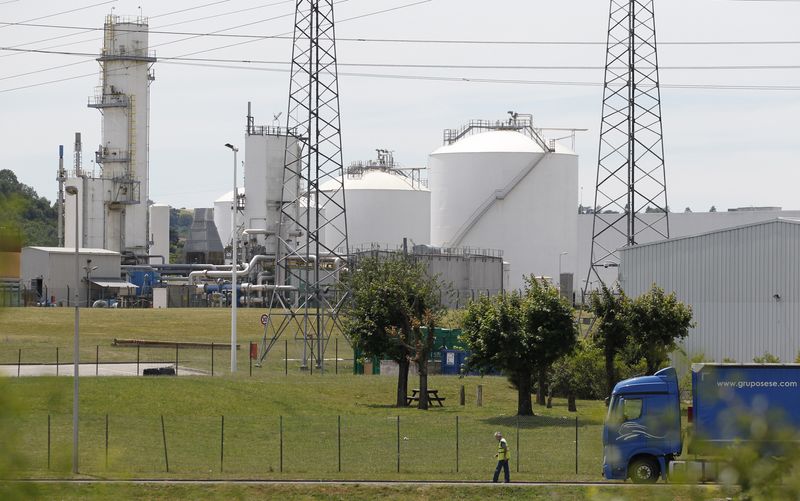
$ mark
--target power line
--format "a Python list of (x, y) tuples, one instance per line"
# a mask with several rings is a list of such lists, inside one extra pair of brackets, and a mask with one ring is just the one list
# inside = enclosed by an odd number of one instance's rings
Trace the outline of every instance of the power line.
[[(464, 77), (388, 74), (339, 72), (339, 76), (389, 79), (431, 81), (502, 84), (529, 85), (565, 86), (603, 87), (603, 82), (534, 80)], [(800, 86), (760, 85), (729, 85), (707, 84), (661, 84), (661, 88), (707, 90), (746, 90), (769, 91), (800, 91)], [(226, 69), (239, 69), (257, 71), (278, 72), (285, 73), (290, 70), (277, 68), (239, 67), (234, 66), (184, 62), (165, 61), (166, 64), (207, 67)]]
[(111, 3), (117, 2), (119, 0), (108, 0), (106, 1), (90, 5), (67, 10), (34, 18), (33, 18), (18, 22), (6, 23), (1, 23), (0, 29), (2, 29), (11, 26), (25, 26), (32, 21), (35, 21), (48, 18), (54, 17), (65, 14), (79, 11)]
[[(575, 65), (495, 65), (473, 64), (466, 65), (438, 63), (434, 64), (394, 63), (345, 63), (339, 62), (337, 66), (420, 69), (469, 69), (492, 70), (604, 70), (605, 66)], [(660, 66), (659, 70), (684, 70), (688, 71), (703, 70), (791, 70), (800, 69), (800, 65), (685, 65), (683, 66)], [(289, 65), (288, 61), (218, 58), (198, 58), (178, 56), (158, 56), (160, 62), (175, 61), (256, 64)], [(96, 53), (65, 51), (54, 51), (34, 49), (20, 49), (12, 47), (0, 47), (0, 51), (7, 51), (40, 54), (98, 58), (100, 54)], [(39, 72), (47, 70), (37, 70), (32, 72), (0, 78), (2, 80)], [(64, 65), (48, 69), (62, 68), (71, 65)]]
[[(581, 46), (586, 45), (605, 46), (607, 41), (573, 40), (500, 40), (478, 39), (423, 39), (401, 38), (349, 37), (337, 38), (337, 42), (403, 43), (414, 44), (492, 45), (561, 45), (565, 46), (574, 45)], [(674, 40), (657, 42), (659, 46), (671, 45), (682, 46), (705, 45), (709, 46), (720, 45), (796, 45), (800, 44), (800, 40)], [(149, 30), (149, 34), (227, 38), (274, 39), (292, 39), (290, 35), (237, 34), (213, 32), (169, 31), (156, 29)], [(0, 22), (0, 25), (10, 25), (44, 28), (95, 31), (99, 31), (104, 28), (82, 26), (24, 23), (10, 23)], [(365, 14), (345, 19), (352, 20), (428, 2), (433, 0), (423, 0), (414, 3), (387, 9), (378, 12)], [(213, 16), (209, 16), (174, 24), (183, 24), (255, 9), (255, 7)], [(288, 2), (284, 1), (257, 7), (258, 8), (277, 5)], [(127, 31), (119, 28), (117, 31), (122, 32)]]
[[(292, 2), (292, 0), (283, 0), (278, 2), (232, 11), (222, 13), (211, 16), (207, 16), (173, 23), (161, 26), (166, 27), (191, 23), (212, 18), (216, 18), (253, 10), (269, 7)], [(16, 45), (14, 47), (21, 47), (60, 39), (73, 37), (81, 34), (103, 30), (105, 28), (93, 27), (71, 27), (71, 29), (75, 29), (82, 30), (77, 33), (73, 33), (34, 41)], [(229, 2), (231, 0), (218, 0), (213, 2), (197, 6), (190, 7), (152, 16), (148, 16), (148, 19), (153, 19), (170, 16), (175, 14), (202, 9), (207, 7)], [(93, 38), (47, 47), (44, 49), (50, 49), (80, 44), (88, 42), (95, 42), (103, 39), (93, 37)], [(55, 25), (47, 25), (25, 24), (23, 26), (48, 27), (58, 28), (61, 26)], [(136, 30), (119, 29), (118, 32), (131, 32)], [(16, 54), (7, 54), (0, 57), (8, 57)], [(22, 24), (16, 24), (22, 26)]]

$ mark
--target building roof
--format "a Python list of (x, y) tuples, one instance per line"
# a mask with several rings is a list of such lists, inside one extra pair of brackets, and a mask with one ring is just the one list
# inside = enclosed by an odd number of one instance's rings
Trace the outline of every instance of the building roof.
[[(433, 155), (455, 153), (543, 153), (542, 148), (531, 138), (517, 131), (499, 130), (484, 132), (467, 136), (451, 144), (442, 146), (430, 154)], [(556, 141), (556, 152), (564, 154), (575, 154), (569, 149)]]
[(103, 288), (139, 288), (139, 286), (127, 281), (119, 279), (102, 278), (100, 279), (92, 279), (91, 282), (96, 285)]
[[(74, 247), (55, 247), (35, 246), (25, 247), (25, 248), (53, 254), (74, 254), (75, 250)], [(120, 256), (119, 252), (117, 252), (105, 249), (91, 248), (79, 248), (79, 254), (109, 255), (110, 256)]]
[[(232, 203), (233, 199), (233, 192), (232, 190), (225, 193), (215, 200), (214, 199), (214, 203)], [(245, 187), (238, 187), (237, 191), (239, 195), (244, 194), (245, 192)]]
[[(347, 176), (345, 180), (345, 190), (389, 190), (412, 191), (430, 191), (427, 187), (417, 185), (413, 185), (410, 179), (399, 174), (378, 170), (371, 170), (367, 169), (360, 177)], [(331, 191), (337, 189), (339, 185), (339, 179), (332, 179), (323, 183), (320, 187), (320, 191)]]
[(783, 223), (796, 225), (800, 225), (800, 219), (794, 218), (785, 218), (779, 217), (777, 218), (740, 225), (726, 228), (722, 228), (704, 233), (673, 238), (629, 246), (621, 247), (618, 251), (628, 251), (651, 246), (671, 243), (684, 240), (698, 238), (718, 234), (737, 231), (745, 228)]

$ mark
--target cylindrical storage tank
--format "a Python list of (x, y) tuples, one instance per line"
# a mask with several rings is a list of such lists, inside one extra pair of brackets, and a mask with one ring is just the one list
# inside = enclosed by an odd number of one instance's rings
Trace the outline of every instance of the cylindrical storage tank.
[(154, 257), (150, 258), (150, 264), (156, 264), (164, 262), (169, 264), (170, 244), (169, 240), (170, 220), (170, 206), (162, 204), (154, 204), (150, 206), (149, 217), (150, 240), (151, 242), (149, 253), (152, 256), (163, 256), (163, 260), (158, 257)]
[[(431, 191), (417, 182), (399, 173), (377, 169), (367, 170), (357, 176), (345, 176), (344, 188), (347, 216), (348, 242), (351, 249), (371, 243), (387, 244), (392, 247), (401, 245), (404, 237), (410, 240), (409, 244), (427, 244), (430, 233), (430, 210)], [(320, 187), (321, 191), (331, 191), (339, 185), (338, 181), (331, 180)], [(327, 234), (329, 244), (332, 245), (333, 233), (329, 230)], [(336, 194), (333, 199), (341, 204), (341, 194)]]
[[(214, 210), (213, 219), (223, 246), (225, 247), (231, 244), (231, 213), (233, 201), (233, 192), (229, 191), (214, 201)], [(240, 187), (238, 191), (241, 195), (243, 192), (243, 188)]]
[(559, 259), (562, 272), (573, 272), (577, 248), (578, 171), (578, 155), (557, 142), (555, 152), (545, 152), (537, 142), (522, 133), (508, 130), (498, 130), (471, 135), (436, 150), (429, 156), (429, 183), (431, 191), (431, 243), (436, 246), (502, 249), (505, 259), (510, 265), (510, 274), (506, 289), (518, 289), (524, 285), (523, 275), (548, 276), (555, 281), (559, 271)]
[[(289, 148), (297, 148), (296, 139), (287, 137), (282, 128), (262, 126), (251, 128), (246, 138), (244, 184), (247, 194), (242, 224), (245, 229), (259, 229), (277, 233), (280, 222), (282, 196), (287, 202), (295, 199), (297, 191), (296, 183), (287, 188), (287, 193), (283, 193), (284, 188), (283, 181), (287, 142)], [(260, 245), (265, 245), (267, 254), (275, 253), (277, 240), (274, 236), (255, 235), (256, 239)], [(295, 151), (294, 157), (299, 157), (299, 152)]]

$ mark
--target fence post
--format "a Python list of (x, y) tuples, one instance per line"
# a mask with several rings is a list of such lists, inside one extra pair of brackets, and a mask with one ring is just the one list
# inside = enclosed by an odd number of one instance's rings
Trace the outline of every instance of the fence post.
[(279, 424), (280, 447), (280, 465), (279, 470), (282, 474), (283, 470), (283, 419), (281, 414)]
[(164, 450), (166, 468), (166, 472), (169, 472), (168, 451), (167, 448), (167, 443), (165, 431), (165, 427), (163, 415), (162, 413), (161, 418), (162, 435)]
[(481, 384), (477, 385), (477, 396), (476, 394), (477, 400), (477, 406), (479, 407), (483, 406), (482, 405), (483, 388)]
[(141, 345), (137, 344), (137, 357), (136, 366), (137, 376), (140, 375), (139, 367), (140, 363), (140, 346)]
[(108, 469), (108, 459), (109, 439), (109, 417), (107, 413), (106, 412), (105, 419), (105, 468)]
[(99, 345), (96, 345), (96, 376), (100, 375), (99, 374)]
[[(456, 444), (455, 442), (456, 448), (456, 472), (459, 472), (459, 417), (460, 416), (456, 415)], [(462, 388), (463, 390), (463, 385)]]
[(396, 436), (397, 458), (397, 473), (401, 472), (400, 471), (400, 456), (401, 452), (400, 447), (400, 417), (398, 414), (396, 421)]
[(289, 340), (285, 339), (285, 375), (288, 375), (288, 341)]
[(579, 464), (578, 447), (578, 416), (576, 416), (575, 419), (575, 474), (578, 475)]
[(51, 416), (52, 415), (48, 414), (47, 423), (47, 467), (49, 471), (51, 467)]
[(211, 345), (211, 374), (213, 377), (214, 373), (214, 342), (212, 342)]
[(341, 415), (337, 415), (337, 444), (338, 464), (338, 472), (341, 472)]
[(220, 472), (224, 472), (224, 428), (225, 424), (224, 419), (224, 414), (221, 417), (221, 431), (220, 454)]
[(517, 416), (517, 473), (519, 473), (519, 416)]
[(56, 347), (56, 374), (58, 377), (59, 373), (59, 347)]
[(335, 374), (338, 374), (338, 338), (339, 337), (335, 338)]
[[(249, 364), (249, 376), (252, 377), (252, 362), (253, 358), (248, 354)], [(252, 344), (251, 342), (250, 344)]]
[(21, 359), (21, 347), (18, 351), (18, 367), (17, 376), (19, 379), (20, 375)]
[(460, 405), (463, 406), (465, 405), (465, 385), (461, 385), (460, 388), (460, 392), (459, 397)]
[(175, 354), (175, 374), (177, 377), (178, 373), (179, 353), (179, 345), (180, 344), (176, 343), (175, 348), (176, 349)]

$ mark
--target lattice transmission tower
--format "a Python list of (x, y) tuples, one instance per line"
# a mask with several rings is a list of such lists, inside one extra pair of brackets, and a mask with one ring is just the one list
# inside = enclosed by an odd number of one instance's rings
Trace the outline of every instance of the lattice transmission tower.
[(662, 130), (661, 107), (654, 7), (654, 0), (611, 0), (610, 5), (602, 114), (595, 196), (590, 270), (584, 288), (584, 293), (592, 289), (594, 284), (606, 282), (600, 270), (619, 266), (618, 248), (628, 245), (669, 238), (669, 225)]
[(308, 359), (322, 369), (326, 345), (333, 330), (340, 327), (338, 313), (345, 296), (337, 287), (339, 275), (347, 266), (348, 246), (341, 140), (333, 0), (296, 0), (295, 22), (287, 120), (287, 136), (274, 273), (274, 281), (260, 357), (261, 362), (279, 338), (288, 331), (304, 341), (302, 366), (307, 367)]

